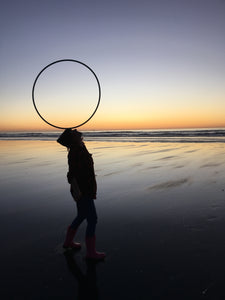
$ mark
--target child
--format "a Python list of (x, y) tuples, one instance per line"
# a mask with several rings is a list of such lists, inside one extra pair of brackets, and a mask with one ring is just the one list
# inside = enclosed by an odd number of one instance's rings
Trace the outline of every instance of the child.
[(86, 258), (89, 259), (99, 260), (104, 259), (106, 255), (95, 250), (95, 230), (97, 222), (97, 215), (94, 200), (96, 197), (97, 187), (94, 170), (94, 165), (92, 156), (87, 150), (83, 141), (82, 134), (76, 130), (66, 129), (60, 136), (57, 141), (60, 144), (68, 148), (68, 160), (69, 170), (67, 174), (68, 181), (70, 184), (70, 191), (77, 205), (77, 215), (70, 226), (68, 227), (65, 241), (63, 245), (65, 249), (69, 248), (80, 249), (82, 245), (73, 242), (73, 239), (79, 226), (85, 219), (87, 220), (86, 237), (86, 247), (87, 251)]

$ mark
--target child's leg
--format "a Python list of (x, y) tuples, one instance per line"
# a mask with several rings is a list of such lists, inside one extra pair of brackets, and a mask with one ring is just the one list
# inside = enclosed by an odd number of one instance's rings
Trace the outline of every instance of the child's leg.
[(94, 201), (93, 199), (89, 199), (88, 203), (87, 218), (86, 240), (86, 245), (87, 251), (86, 258), (88, 259), (101, 260), (105, 258), (105, 253), (97, 252), (95, 246), (96, 238), (95, 234), (95, 230), (97, 222), (97, 215), (95, 206)]
[(95, 231), (97, 222), (97, 215), (95, 206), (94, 201), (93, 199), (88, 199), (87, 212), (87, 224), (86, 233), (86, 237), (93, 237), (95, 235)]
[(70, 227), (74, 229), (78, 229), (78, 228), (83, 221), (87, 218), (87, 208), (86, 197), (82, 196), (84, 197), (79, 198), (81, 199), (77, 202), (77, 215), (71, 224)]

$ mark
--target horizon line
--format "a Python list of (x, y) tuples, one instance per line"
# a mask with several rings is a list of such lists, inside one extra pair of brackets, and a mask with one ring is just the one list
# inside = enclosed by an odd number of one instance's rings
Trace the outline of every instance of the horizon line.
[[(212, 129), (216, 130), (216, 129), (220, 130), (221, 129), (225, 129), (225, 126), (209, 126), (211, 127), (203, 126), (189, 126), (185, 127), (170, 127), (150, 128), (129, 128), (117, 129), (113, 128), (103, 129), (84, 129), (84, 130), (77, 128), (78, 131), (82, 131), (86, 132), (91, 131), (143, 131), (165, 130), (203, 130)], [(7, 129), (0, 130), (0, 132), (50, 132), (48, 131), (54, 132), (58, 132), (64, 130), (64, 129), (19, 129), (18, 130), (14, 129), (13, 130)]]

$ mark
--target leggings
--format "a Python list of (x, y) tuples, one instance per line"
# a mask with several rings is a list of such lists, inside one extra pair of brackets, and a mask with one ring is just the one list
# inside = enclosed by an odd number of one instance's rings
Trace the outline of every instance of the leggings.
[(77, 215), (75, 219), (73, 221), (70, 227), (77, 230), (81, 223), (86, 219), (87, 221), (86, 233), (86, 237), (93, 237), (95, 234), (95, 230), (97, 222), (97, 216), (94, 200), (87, 196), (83, 196), (76, 202), (77, 204)]

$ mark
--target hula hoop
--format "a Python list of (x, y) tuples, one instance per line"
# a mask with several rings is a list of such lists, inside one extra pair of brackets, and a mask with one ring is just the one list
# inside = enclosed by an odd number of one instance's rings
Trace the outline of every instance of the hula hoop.
[[(71, 59), (62, 59), (53, 62), (49, 64), (41, 70), (35, 79), (32, 89), (32, 99), (34, 107), (37, 113), (41, 119), (49, 125), (56, 128), (61, 129), (69, 129), (67, 128), (73, 129), (77, 128), (85, 124), (93, 117), (96, 112), (98, 108), (100, 103), (101, 93), (101, 89), (99, 81), (97, 76), (93, 70), (88, 66), (84, 63), (77, 60)], [(70, 127), (61, 127), (53, 124), (47, 121), (39, 112), (35, 103), (34, 92), (37, 81), (40, 76), (46, 69), (55, 64), (61, 62), (73, 62), (78, 63), (84, 66), (89, 70), (91, 71), (95, 78), (97, 82), (98, 88), (98, 101), (96, 107), (94, 111), (88, 119), (82, 123), (78, 125)]]

